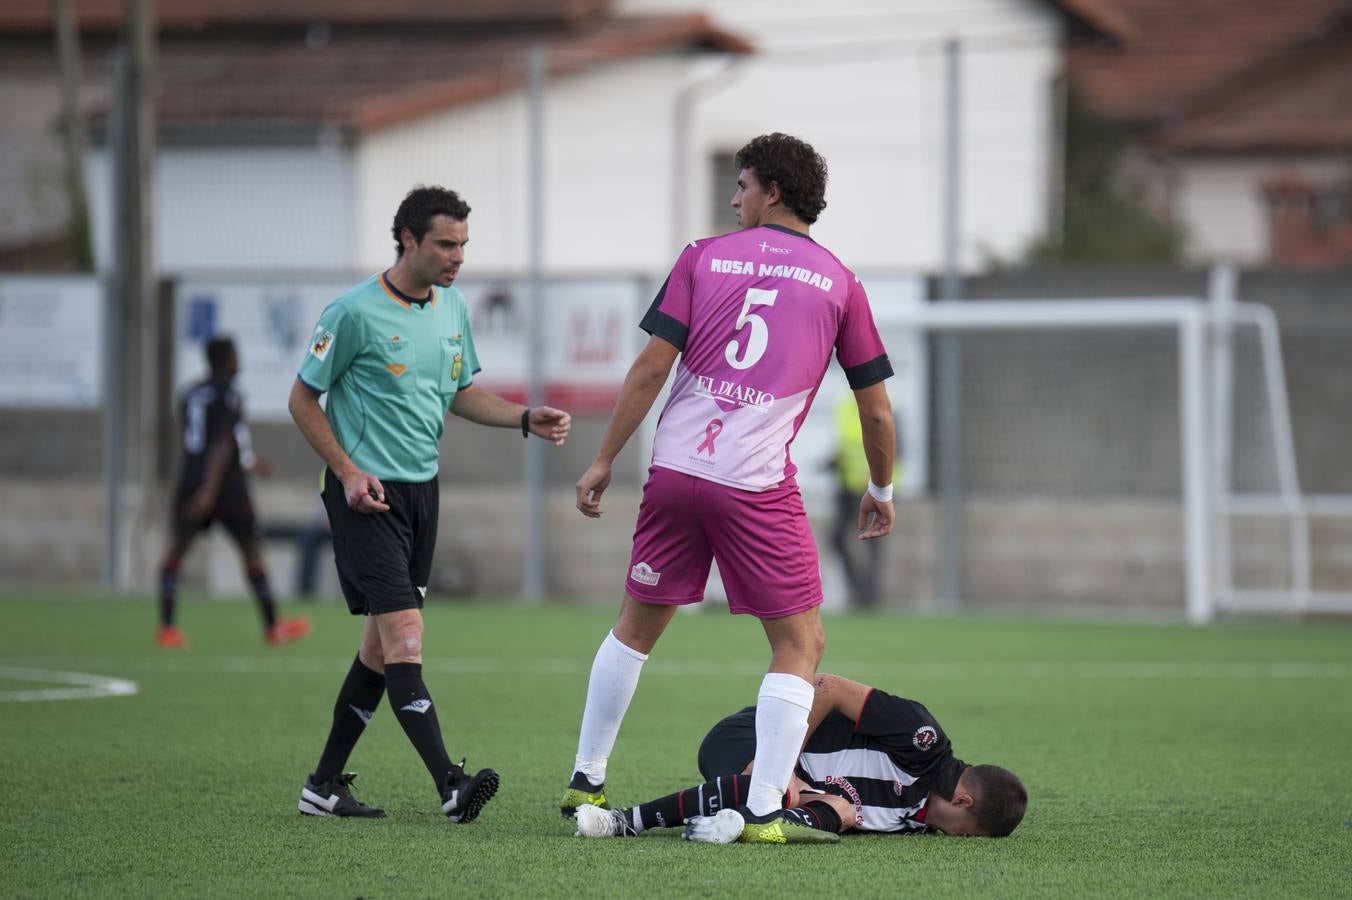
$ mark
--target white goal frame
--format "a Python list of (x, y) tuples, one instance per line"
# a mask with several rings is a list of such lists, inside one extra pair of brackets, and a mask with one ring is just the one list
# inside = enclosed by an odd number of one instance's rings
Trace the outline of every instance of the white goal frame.
[(1209, 485), (1206, 446), (1206, 305), (1196, 298), (1180, 297), (936, 302), (917, 308), (901, 322), (929, 333), (946, 333), (1074, 329), (1159, 328), (1173, 330), (1177, 335), (1179, 358), (1179, 398), (1183, 521), (1185, 552), (1185, 599), (1187, 620), (1194, 623), (1208, 622), (1214, 614), (1211, 562), (1211, 528), (1208, 497)]
[[(1162, 328), (1176, 332), (1179, 358), (1178, 396), (1185, 578), (1185, 614), (1190, 624), (1210, 623), (1218, 611), (1280, 613), (1327, 612), (1352, 614), (1352, 594), (1313, 590), (1309, 521), (1312, 516), (1352, 518), (1352, 495), (1304, 495), (1300, 488), (1277, 318), (1269, 306), (1236, 301), (1237, 275), (1229, 265), (1212, 269), (1208, 299), (1185, 297), (934, 302), (909, 311), (903, 323), (928, 334), (1010, 330)], [(1236, 494), (1233, 489), (1231, 467), (1233, 408), (1233, 337), (1238, 326), (1257, 330), (1276, 470), (1277, 492)], [(1290, 567), (1288, 589), (1244, 590), (1234, 585), (1231, 556), (1233, 519), (1241, 516), (1279, 518), (1287, 521)]]

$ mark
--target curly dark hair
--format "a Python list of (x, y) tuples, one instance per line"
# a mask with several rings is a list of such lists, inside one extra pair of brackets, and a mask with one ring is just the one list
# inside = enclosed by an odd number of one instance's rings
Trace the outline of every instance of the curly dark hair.
[(813, 224), (827, 204), (824, 196), (828, 176), (826, 162), (809, 144), (792, 136), (778, 132), (754, 138), (736, 153), (735, 162), (738, 168), (753, 170), (763, 189), (768, 191), (772, 182), (780, 186), (782, 205), (807, 224)]
[(1016, 775), (1008, 770), (994, 765), (973, 765), (964, 772), (964, 778), (968, 778), (976, 801), (973, 813), (980, 827), (989, 837), (1003, 837), (1011, 833), (1023, 818), (1027, 807), (1028, 797), (1026, 790)]
[(403, 229), (408, 228), (418, 244), (422, 242), (435, 216), (444, 215), (456, 221), (467, 221), (471, 208), (457, 193), (439, 186), (417, 186), (406, 195), (398, 208), (393, 221), (392, 232), (396, 246), (396, 254), (401, 257), (404, 251), (400, 237)]

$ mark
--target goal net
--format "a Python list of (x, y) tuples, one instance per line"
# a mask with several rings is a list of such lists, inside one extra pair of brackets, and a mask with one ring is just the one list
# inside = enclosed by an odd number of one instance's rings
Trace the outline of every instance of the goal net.
[(918, 329), (930, 353), (928, 457), (929, 490), (899, 510), (899, 531), (888, 581), (903, 606), (942, 609), (1104, 611), (1176, 614), (1181, 608), (1198, 621), (1209, 615), (1209, 532), (1205, 443), (1206, 339), (1202, 304), (1194, 299), (1074, 301), (994, 301), (928, 304), (885, 326), (898, 337)]
[(888, 328), (924, 335), (930, 359), (929, 489), (898, 521), (917, 539), (897, 541), (890, 579), (903, 605), (934, 608), (1110, 610), (1116, 613), (1185, 614), (1191, 622), (1209, 621), (1218, 610), (1291, 611), (1352, 608), (1347, 598), (1311, 591), (1310, 504), (1300, 493), (1276, 320), (1267, 307), (1181, 298), (1071, 301), (998, 301), (926, 305)]

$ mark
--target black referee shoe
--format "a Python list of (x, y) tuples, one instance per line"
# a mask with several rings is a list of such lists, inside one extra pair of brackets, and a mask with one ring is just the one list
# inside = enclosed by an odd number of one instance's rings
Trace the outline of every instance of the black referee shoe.
[(442, 811), (452, 823), (468, 823), (473, 821), (485, 805), (497, 792), (500, 782), (500, 775), (491, 768), (480, 769), (473, 777), (465, 774), (463, 759), (461, 764), (453, 765), (442, 790)]
[(376, 818), (385, 817), (386, 813), (383, 809), (361, 803), (352, 793), (350, 787), (357, 773), (343, 773), (321, 782), (316, 782), (311, 773), (302, 789), (298, 806), (300, 812), (307, 815), (337, 817), (365, 817)]

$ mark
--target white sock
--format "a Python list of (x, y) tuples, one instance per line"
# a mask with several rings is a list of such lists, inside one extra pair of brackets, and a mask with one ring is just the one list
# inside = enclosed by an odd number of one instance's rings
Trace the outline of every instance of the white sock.
[(611, 631), (598, 649), (592, 667), (581, 727), (574, 771), (583, 773), (593, 785), (601, 785), (605, 779), (607, 762), (613, 748), (620, 726), (636, 687), (643, 664), (648, 657), (625, 645)]
[(795, 675), (771, 672), (766, 675), (759, 691), (756, 715), (756, 750), (751, 784), (748, 790), (747, 805), (752, 815), (763, 816), (780, 809), (807, 731), (807, 722), (814, 696), (813, 685)]

